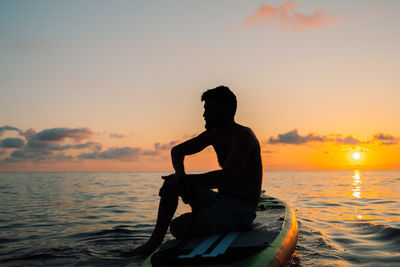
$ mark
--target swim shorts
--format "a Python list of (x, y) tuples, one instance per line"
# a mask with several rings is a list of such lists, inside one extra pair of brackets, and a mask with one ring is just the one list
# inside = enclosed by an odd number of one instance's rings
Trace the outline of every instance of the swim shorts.
[(201, 205), (194, 212), (198, 211), (206, 213), (213, 223), (215, 232), (222, 232), (239, 231), (250, 230), (252, 223), (256, 216), (256, 207), (250, 203), (240, 199), (227, 195), (216, 192), (212, 190), (202, 190), (199, 194), (200, 196), (198, 200)]

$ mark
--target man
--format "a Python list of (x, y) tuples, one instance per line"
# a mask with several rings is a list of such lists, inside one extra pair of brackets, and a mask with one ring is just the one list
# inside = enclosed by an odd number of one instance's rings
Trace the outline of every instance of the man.
[[(204, 92), (201, 99), (204, 103), (204, 117), (206, 130), (199, 135), (172, 148), (171, 153), (172, 163), (176, 173), (162, 178), (165, 180), (159, 194), (161, 198), (159, 206), (157, 222), (151, 238), (143, 245), (130, 252), (130, 254), (150, 254), (159, 247), (162, 243), (168, 227), (173, 235), (178, 238), (187, 238), (198, 235), (206, 235), (214, 233), (249, 229), (255, 217), (255, 210), (260, 198), (262, 181), (262, 165), (259, 142), (250, 128), (237, 124), (234, 119), (237, 105), (236, 98), (229, 88), (224, 85)], [(193, 155), (212, 145), (217, 155), (219, 164), (222, 169), (202, 174), (185, 174), (184, 159), (186, 155)], [(183, 201), (191, 206), (192, 212), (184, 214), (170, 222), (176, 210), (179, 196), (181, 196)], [(218, 193), (212, 190), (210, 189), (218, 189)]]

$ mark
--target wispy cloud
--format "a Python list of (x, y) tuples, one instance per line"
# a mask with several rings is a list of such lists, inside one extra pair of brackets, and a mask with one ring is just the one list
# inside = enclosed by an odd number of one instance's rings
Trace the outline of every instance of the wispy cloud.
[(141, 153), (141, 149), (140, 148), (130, 147), (113, 147), (103, 151), (88, 153), (83, 153), (78, 156), (79, 159), (93, 159), (108, 160), (129, 161), (133, 161), (137, 160)]
[(111, 133), (109, 136), (109, 137), (119, 139), (126, 137), (125, 135), (116, 133)]
[(279, 134), (275, 137), (270, 137), (267, 141), (268, 144), (284, 144), (301, 145), (309, 143), (318, 142), (322, 143), (325, 142), (330, 142), (338, 144), (351, 145), (369, 144), (374, 143), (378, 145), (392, 145), (400, 143), (400, 137), (396, 137), (388, 134), (383, 133), (375, 134), (372, 138), (367, 140), (363, 140), (352, 135), (344, 136), (340, 134), (319, 135), (315, 133), (311, 133), (307, 135), (300, 135), (297, 129), (294, 129), (286, 133)]
[(161, 144), (160, 142), (156, 142), (154, 145), (154, 149), (152, 150), (145, 150), (143, 151), (143, 155), (153, 156), (158, 155), (164, 151), (169, 151), (173, 146), (179, 142), (178, 140), (174, 140), (167, 143)]
[(328, 16), (323, 10), (318, 10), (313, 13), (309, 15), (303, 14), (295, 10), (298, 8), (298, 4), (294, 2), (286, 2), (281, 5), (276, 7), (268, 4), (262, 4), (261, 7), (256, 10), (254, 14), (249, 17), (244, 21), (243, 25), (247, 27), (257, 25), (265, 25), (273, 21), (277, 21), (279, 30), (284, 31), (286, 30), (291, 31), (302, 31), (314, 28), (321, 28), (338, 21), (338, 17), (334, 16)]
[[(0, 141), (0, 155), (10, 154), (0, 161), (4, 163), (21, 162), (30, 162), (47, 161), (52, 162), (57, 161), (76, 160), (104, 160), (127, 161), (137, 161), (140, 157), (155, 156), (162, 157), (179, 141), (175, 140), (165, 143), (158, 142), (154, 143), (153, 149), (145, 149), (138, 147), (132, 147), (128, 146), (122, 147), (113, 147), (103, 150), (101, 143), (89, 141), (80, 144), (82, 140), (92, 138), (93, 132), (88, 128), (53, 128), (47, 129), (37, 132), (33, 129), (23, 131), (17, 128), (9, 126), (0, 127), (1, 133), (5, 131), (17, 131), (21, 136), (21, 138), (6, 138)], [(64, 153), (74, 150), (83, 150), (76, 156), (68, 155)], [(122, 138), (122, 135), (110, 134), (115, 138)]]
[(353, 145), (357, 145), (361, 143), (363, 142), (359, 139), (355, 137), (350, 135), (350, 136), (343, 137), (340, 135), (338, 135), (334, 138), (327, 141), (332, 141), (341, 144)]
[(94, 151), (99, 151), (102, 149), (102, 145), (100, 143), (94, 142), (88, 142), (79, 144), (75, 144), (71, 145), (71, 144), (64, 145), (47, 143), (43, 142), (37, 142), (31, 140), (28, 142), (28, 146), (32, 148), (36, 147), (40, 147), (48, 149), (46, 150), (61, 151), (75, 149), (90, 149)]
[(105, 160), (128, 161), (134, 161), (138, 160), (142, 156), (156, 156), (160, 155), (165, 151), (169, 151), (174, 145), (179, 142), (174, 140), (170, 142), (162, 144), (158, 142), (154, 144), (154, 149), (150, 150), (148, 149), (144, 149), (137, 147), (113, 147), (103, 151), (98, 151), (90, 153), (83, 153), (78, 156), (79, 159), (96, 159)]
[(324, 136), (320, 136), (312, 133), (305, 136), (298, 135), (298, 131), (299, 130), (295, 129), (286, 133), (280, 134), (276, 137), (270, 137), (268, 141), (269, 144), (276, 144), (280, 143), (285, 144), (293, 144), (298, 145), (310, 142), (322, 142), (326, 141), (326, 137)]
[(154, 144), (155, 150), (169, 150), (180, 141), (178, 140), (173, 140), (175, 141), (171, 141), (167, 143), (162, 144), (158, 142)]
[(375, 134), (373, 137), (374, 140), (379, 142), (383, 145), (391, 145), (398, 144), (400, 142), (400, 138), (399, 137), (395, 137), (391, 135), (383, 133), (377, 133), (379, 134)]
[(15, 127), (9, 126), (3, 126), (1, 127), (0, 128), (0, 136), (2, 136), (4, 132), (9, 131), (15, 131), (19, 133), (20, 134), (23, 132), (19, 129)]
[(38, 140), (47, 142), (48, 141), (61, 141), (65, 139), (65, 138), (69, 138), (76, 142), (78, 142), (82, 140), (87, 139), (91, 137), (93, 133), (90, 129), (86, 128), (53, 128), (51, 129), (47, 129), (37, 133), (35, 133), (31, 131), (26, 134), (30, 136), (30, 138)]
[(262, 150), (262, 154), (269, 154), (276, 153), (276, 151), (269, 150), (265, 149), (267, 150)]
[[(70, 150), (90, 149), (92, 151), (97, 151), (101, 150), (101, 144), (94, 142), (79, 143), (81, 140), (90, 138), (93, 134), (91, 130), (87, 128), (53, 128), (43, 130), (37, 133), (34, 129), (28, 129), (27, 131), (23, 131), (15, 127), (8, 126), (0, 127), (0, 133), (7, 131), (16, 131), (25, 139), (19, 138), (6, 138), (0, 141), (0, 148), (5, 149), (15, 149), (7, 157), (2, 160), (4, 162), (22, 162), (31, 161), (35, 162), (40, 161), (60, 161), (73, 159), (73, 156), (65, 155), (63, 151)], [(67, 139), (71, 139), (75, 144), (66, 144), (63, 142)]]
[(59, 161), (72, 160), (73, 158), (72, 156), (66, 155), (63, 153), (57, 153), (55, 155), (52, 151), (46, 150), (37, 150), (33, 151), (31, 150), (24, 149), (20, 150), (16, 150), (11, 153), (10, 156), (4, 159), (3, 162), (9, 163), (22, 162), (26, 162), (30, 161), (34, 162), (45, 161), (50, 162)]

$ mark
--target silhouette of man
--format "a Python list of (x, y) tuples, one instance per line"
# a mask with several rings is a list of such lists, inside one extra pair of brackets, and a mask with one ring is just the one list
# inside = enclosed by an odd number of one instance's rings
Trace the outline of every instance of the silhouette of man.
[[(169, 227), (172, 234), (178, 238), (188, 238), (198, 235), (206, 235), (214, 233), (249, 229), (256, 215), (255, 211), (260, 198), (262, 181), (262, 164), (258, 139), (250, 128), (237, 124), (234, 119), (237, 105), (236, 96), (226, 86), (220, 86), (203, 93), (201, 99), (204, 103), (204, 117), (206, 130), (199, 135), (172, 148), (171, 153), (172, 163), (175, 170), (174, 174), (163, 177), (164, 181), (159, 193), (160, 199), (158, 214), (156, 225), (151, 237), (145, 244), (129, 252), (131, 255), (140, 254), (150, 254), (160, 246)], [(186, 155), (193, 155), (212, 145), (217, 155), (219, 164), (222, 169), (200, 174), (185, 174), (184, 159)], [(183, 201), (191, 206), (192, 212), (184, 214), (172, 220), (178, 204), (179, 195)], [(217, 193), (210, 189), (218, 189)]]

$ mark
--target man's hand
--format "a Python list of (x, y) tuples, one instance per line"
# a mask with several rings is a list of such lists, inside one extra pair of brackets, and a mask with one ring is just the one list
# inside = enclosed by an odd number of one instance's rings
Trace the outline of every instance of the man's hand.
[(172, 177), (177, 176), (176, 174), (172, 174), (165, 176), (161, 176), (162, 179), (166, 180)]
[(187, 181), (186, 176), (185, 174), (181, 175), (175, 174), (172, 174), (165, 176), (160, 177), (165, 180), (163, 185), (160, 189), (159, 191), (159, 195), (161, 198), (166, 189), (166, 183), (170, 183), (174, 184), (174, 186), (178, 187), (179, 195), (181, 196), (182, 200), (185, 204), (189, 203), (191, 198), (191, 194), (190, 187)]
[(171, 174), (166, 176), (161, 176), (161, 177), (164, 181), (163, 185), (162, 186), (159, 191), (159, 196), (162, 197), (165, 191), (166, 183), (168, 181), (171, 179), (177, 179), (175, 178), (176, 176), (175, 174)]

